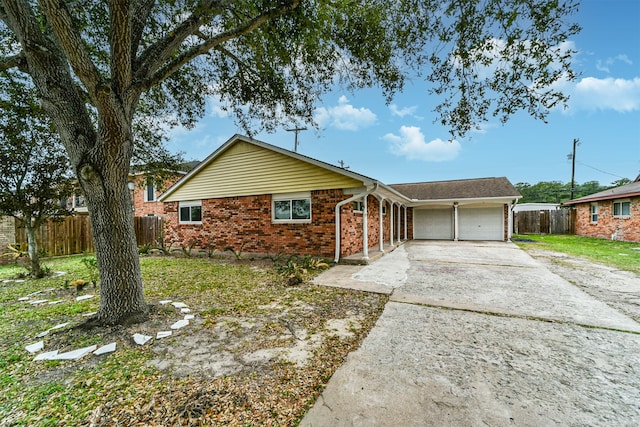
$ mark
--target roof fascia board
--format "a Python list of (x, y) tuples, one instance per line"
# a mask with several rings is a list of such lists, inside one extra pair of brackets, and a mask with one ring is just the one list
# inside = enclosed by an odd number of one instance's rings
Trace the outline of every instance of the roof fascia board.
[(571, 200), (563, 203), (563, 205), (572, 205), (577, 204), (588, 203), (598, 201), (615, 200), (627, 198), (640, 196), (640, 190), (639, 192), (623, 193), (616, 194), (597, 197), (589, 198), (590, 197)]
[(429, 205), (434, 205), (451, 204), (457, 203), (460, 205), (482, 202), (497, 203), (509, 203), (515, 200), (519, 200), (523, 196), (514, 196), (512, 197), (503, 196), (499, 197), (491, 197), (469, 198), (461, 198), (439, 199), (430, 199), (422, 200), (412, 199), (410, 206), (414, 207), (418, 206)]

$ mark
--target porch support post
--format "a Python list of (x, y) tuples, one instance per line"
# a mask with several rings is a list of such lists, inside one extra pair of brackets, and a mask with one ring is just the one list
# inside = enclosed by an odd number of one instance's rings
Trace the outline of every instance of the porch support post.
[(407, 218), (407, 207), (405, 204), (404, 209), (404, 236), (405, 240), (408, 240), (408, 236), (407, 231), (408, 227)]
[(393, 240), (394, 234), (394, 203), (393, 201), (390, 205), (390, 219), (389, 217), (390, 225), (390, 246), (393, 247), (394, 243), (394, 238)]
[(458, 211), (458, 203), (456, 202), (455, 201), (453, 205), (454, 209), (454, 241), (458, 241), (459, 237), (459, 230)]
[(384, 253), (384, 238), (383, 240), (384, 234), (383, 213), (384, 199), (380, 199), (379, 202), (379, 249), (381, 253)]
[(365, 195), (363, 199), (363, 219), (362, 223), (363, 231), (363, 255), (362, 259), (367, 260), (369, 259), (368, 252), (368, 210), (367, 205), (368, 199), (368, 195)]
[(401, 238), (401, 211), (402, 205), (399, 204), (398, 207), (398, 218), (396, 222), (397, 224), (397, 239), (398, 243), (400, 243), (402, 239)]

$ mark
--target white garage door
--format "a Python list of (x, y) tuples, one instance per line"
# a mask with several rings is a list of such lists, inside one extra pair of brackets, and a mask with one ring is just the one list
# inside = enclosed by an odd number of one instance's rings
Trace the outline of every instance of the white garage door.
[(453, 240), (453, 212), (452, 208), (446, 208), (444, 209), (418, 209), (414, 210), (414, 239), (420, 239)]
[(458, 209), (459, 240), (503, 240), (503, 207), (479, 208), (462, 208)]

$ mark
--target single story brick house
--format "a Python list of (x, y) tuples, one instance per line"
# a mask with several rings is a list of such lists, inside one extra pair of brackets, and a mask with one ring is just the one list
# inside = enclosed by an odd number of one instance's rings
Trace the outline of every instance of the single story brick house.
[(576, 208), (576, 219), (575, 234), (582, 236), (634, 242), (640, 242), (640, 175), (633, 182), (566, 202), (562, 205)]
[[(423, 238), (494, 240), (509, 240), (509, 208), (520, 195), (505, 177), (430, 183), (388, 185), (369, 177), (275, 146), (236, 134), (158, 198), (164, 205), (166, 243), (180, 246), (211, 247), (218, 249), (232, 247), (246, 253), (275, 254), (279, 253), (322, 256), (336, 260), (355, 255), (366, 261), (372, 248), (383, 252), (408, 239)], [(432, 228), (444, 227), (452, 231), (436, 238)], [(444, 220), (445, 212), (449, 214), (449, 222)]]

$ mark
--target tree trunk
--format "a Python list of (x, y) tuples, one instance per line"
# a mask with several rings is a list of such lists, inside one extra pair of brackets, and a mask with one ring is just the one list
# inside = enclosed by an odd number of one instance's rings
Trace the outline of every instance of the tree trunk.
[[(84, 55), (83, 47), (67, 40), (67, 47), (74, 59), (76, 76), (72, 75), (67, 54), (52, 34), (43, 35), (28, 2), (3, 1), (3, 19), (15, 34), (22, 47), (28, 67), (28, 72), (37, 88), (43, 108), (52, 119), (67, 151), (84, 194), (92, 224), (92, 230), (101, 280), (100, 291), (101, 297), (97, 320), (102, 324), (138, 322), (146, 318), (148, 307), (144, 300), (140, 266), (134, 228), (132, 206), (127, 184), (130, 162), (133, 152), (132, 120), (140, 92), (126, 92), (132, 88), (126, 60), (114, 60), (111, 65), (121, 71), (118, 79), (104, 78)], [(64, 14), (55, 13), (56, 2), (48, 2), (49, 12), (46, 26), (54, 26), (64, 35), (67, 24)], [(127, 46), (127, 32), (123, 34), (114, 34), (113, 41)], [(85, 96), (89, 96), (92, 107), (97, 111), (97, 126), (89, 109)], [(79, 90), (78, 78), (82, 81), (85, 90)]]
[[(93, 157), (91, 162), (80, 167), (78, 173), (90, 215), (97, 260), (100, 273), (100, 292), (101, 298), (97, 319), (100, 324), (125, 324), (145, 321), (148, 307), (144, 299), (140, 265), (134, 225), (132, 200), (127, 186), (130, 155), (122, 154), (105, 153)], [(116, 138), (126, 138), (126, 135), (111, 135)], [(98, 143), (97, 146), (110, 145)]]
[(40, 264), (40, 260), (36, 236), (36, 231), (34, 227), (30, 224), (30, 221), (25, 221), (25, 230), (27, 235), (28, 245), (29, 265), (30, 275), (35, 278), (39, 278), (43, 277), (43, 272)]

